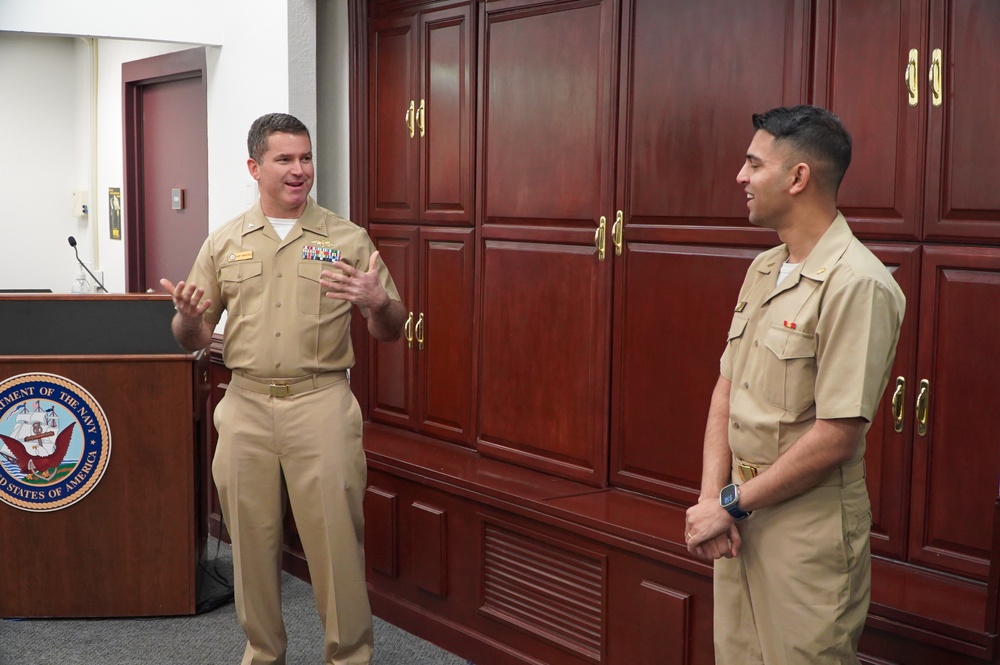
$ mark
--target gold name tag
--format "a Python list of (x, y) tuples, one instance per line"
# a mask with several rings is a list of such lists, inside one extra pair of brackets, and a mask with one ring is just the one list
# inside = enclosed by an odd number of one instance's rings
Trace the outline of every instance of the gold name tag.
[(245, 251), (241, 252), (235, 253), (230, 254), (228, 258), (230, 262), (237, 261), (241, 261), (251, 259), (253, 255), (253, 251)]
[(744, 310), (747, 303), (746, 301), (740, 301), (736, 306), (734, 311), (738, 313), (743, 311)]

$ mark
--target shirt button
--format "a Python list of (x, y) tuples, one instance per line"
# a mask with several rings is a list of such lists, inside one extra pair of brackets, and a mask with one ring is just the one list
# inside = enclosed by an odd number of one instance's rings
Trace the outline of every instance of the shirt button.
[(281, 364), (281, 362), (277, 362), (276, 364), (275, 362), (275, 368), (280, 368)]
[(758, 347), (758, 341), (756, 340), (754, 340), (754, 344), (753, 342), (754, 347)]
[(276, 307), (279, 308), (281, 307), (281, 303), (280, 302), (276, 304)]
[(276, 332), (275, 335), (276, 337), (280, 337), (281, 335), (281, 333), (280, 332)]
[(743, 387), (745, 389), (749, 389), (749, 384), (746, 382), (744, 382)]
[(738, 430), (739, 428), (740, 430), (740, 426), (738, 422), (734, 422), (733, 424), (733, 428)]
[(283, 276), (281, 272), (278, 272), (277, 275), (278, 278), (281, 278)]

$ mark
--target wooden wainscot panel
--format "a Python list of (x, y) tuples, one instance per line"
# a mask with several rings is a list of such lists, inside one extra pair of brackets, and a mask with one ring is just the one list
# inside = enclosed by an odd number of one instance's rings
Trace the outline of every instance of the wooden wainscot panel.
[(481, 613), (594, 664), (605, 662), (606, 555), (551, 538), (498, 520), (483, 519), (483, 579)]
[(448, 595), (447, 574), (448, 570), (447, 529), (447, 514), (444, 510), (419, 502), (413, 502), (411, 508), (410, 533), (410, 545), (413, 580), (419, 588), (443, 598)]
[(615, 551), (611, 553), (610, 574), (612, 581), (608, 608), (609, 636), (608, 663), (637, 665), (711, 665), (715, 662), (712, 639), (713, 601), (711, 577), (676, 569), (648, 559)]
[(369, 486), (366, 491), (365, 504), (365, 553), (367, 562), (371, 569), (393, 578), (398, 577), (398, 550), (397, 543), (398, 521), (398, 495), (374, 486)]

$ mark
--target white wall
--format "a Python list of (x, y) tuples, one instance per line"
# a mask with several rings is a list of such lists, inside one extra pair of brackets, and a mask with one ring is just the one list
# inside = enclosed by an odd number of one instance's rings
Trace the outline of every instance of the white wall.
[[(246, 132), (254, 118), (266, 112), (289, 111), (304, 120), (320, 146), (317, 130), (317, 1), (345, 20), (323, 28), (327, 39), (331, 29), (339, 32), (335, 39), (346, 44), (346, 0), (152, 0), (143, 3), (121, 0), (41, 0), (0, 3), (0, 120), (8, 131), (6, 157), (0, 161), (0, 199), (9, 203), (0, 210), (0, 288), (49, 288), (56, 292), (68, 292), (76, 272), (74, 255), (65, 238), (75, 235), (82, 258), (104, 273), (105, 285), (113, 292), (125, 291), (124, 241), (109, 239), (107, 188), (123, 187), (121, 63), (199, 45), (207, 46), (209, 227), (215, 228), (248, 206), (257, 193), (246, 169)], [(346, 145), (343, 153), (325, 157), (317, 151), (317, 166), (340, 176), (322, 180), (339, 193), (349, 191)], [(89, 190), (92, 208), (89, 220), (71, 216), (70, 193), (75, 189)], [(334, 97), (347, 103), (346, 61), (342, 78), (333, 75)]]

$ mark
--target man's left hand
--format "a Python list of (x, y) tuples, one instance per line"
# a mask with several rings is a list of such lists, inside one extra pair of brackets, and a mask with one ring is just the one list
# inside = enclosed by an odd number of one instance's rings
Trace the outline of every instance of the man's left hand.
[(377, 266), (379, 254), (376, 250), (371, 256), (368, 271), (363, 272), (344, 262), (337, 262), (332, 265), (336, 270), (322, 270), (320, 284), (326, 290), (325, 295), (329, 298), (345, 300), (372, 311), (379, 310), (387, 305), (390, 299), (379, 281)]

